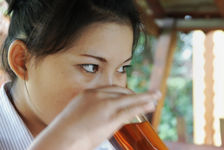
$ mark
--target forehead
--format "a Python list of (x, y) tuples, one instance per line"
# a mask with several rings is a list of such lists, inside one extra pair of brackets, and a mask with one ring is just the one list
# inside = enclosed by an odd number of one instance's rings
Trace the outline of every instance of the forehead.
[(133, 31), (131, 27), (129, 25), (112, 23), (95, 23), (83, 29), (80, 35), (74, 42), (67, 52), (76, 55), (84, 54), (97, 55), (97, 56), (109, 59), (114, 56), (121, 57), (126, 57), (124, 58), (130, 57), (132, 52), (133, 36)]

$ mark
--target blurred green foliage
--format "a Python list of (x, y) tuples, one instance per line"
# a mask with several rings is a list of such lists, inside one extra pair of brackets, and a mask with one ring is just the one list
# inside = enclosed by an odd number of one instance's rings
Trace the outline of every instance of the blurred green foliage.
[(7, 3), (6, 2), (5, 0), (0, 0), (0, 13), (5, 15), (7, 11), (7, 7), (6, 6), (8, 5), (3, 5)]
[[(192, 105), (192, 58), (192, 50), (191, 41), (192, 35), (191, 33), (187, 34), (181, 33), (177, 33), (177, 45), (175, 53), (171, 72), (169, 77), (167, 81), (167, 92), (164, 107), (162, 111), (161, 121), (159, 128), (159, 134), (162, 139), (168, 141), (175, 141), (178, 139), (177, 128), (177, 117), (183, 117), (185, 121), (186, 125), (186, 137), (188, 142), (192, 142), (193, 127)], [(155, 50), (157, 39), (152, 36), (141, 34), (138, 46), (136, 48), (133, 55), (132, 68), (128, 73), (128, 87), (138, 93), (147, 91), (150, 83), (150, 74), (152, 70), (153, 65), (152, 60)]]
[(192, 142), (193, 136), (193, 123), (192, 100), (192, 47), (191, 43), (192, 35), (191, 33), (187, 34), (182, 33), (178, 33), (177, 45), (174, 57), (172, 69), (169, 77), (167, 81), (167, 92), (164, 107), (162, 113), (161, 119), (161, 123), (159, 127), (159, 134), (162, 139), (170, 141), (175, 141), (178, 139), (177, 128), (177, 117), (183, 117), (185, 122), (186, 128), (186, 139), (188, 142)]
[(151, 36), (146, 35), (142, 33), (141, 32), (140, 38), (138, 44), (133, 53), (132, 66), (128, 72), (128, 87), (133, 90), (137, 93), (139, 93), (147, 91), (149, 86), (149, 79), (153, 64), (153, 54), (152, 45), (154, 46), (156, 42), (156, 38)]

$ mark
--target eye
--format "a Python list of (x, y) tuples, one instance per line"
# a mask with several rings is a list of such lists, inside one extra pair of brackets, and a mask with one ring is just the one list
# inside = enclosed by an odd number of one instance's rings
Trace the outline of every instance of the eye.
[(130, 66), (132, 65), (125, 65), (127, 66), (123, 66), (118, 69), (118, 72), (121, 73), (126, 73), (127, 69), (132, 67)]
[(91, 73), (96, 73), (98, 71), (99, 67), (98, 65), (94, 64), (83, 64), (79, 66), (83, 67), (81, 68), (84, 69), (86, 72)]

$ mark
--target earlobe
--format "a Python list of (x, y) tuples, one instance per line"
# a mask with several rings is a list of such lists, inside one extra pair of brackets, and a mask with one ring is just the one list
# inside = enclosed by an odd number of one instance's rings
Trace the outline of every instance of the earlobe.
[(9, 48), (8, 55), (8, 61), (9, 65), (12, 70), (16, 75), (17, 77), (23, 79), (21, 80), (26, 80), (28, 79), (28, 75), (26, 66), (26, 62), (27, 52), (28, 54), (27, 48), (24, 42), (23, 42), (19, 40), (16, 40), (12, 42)]

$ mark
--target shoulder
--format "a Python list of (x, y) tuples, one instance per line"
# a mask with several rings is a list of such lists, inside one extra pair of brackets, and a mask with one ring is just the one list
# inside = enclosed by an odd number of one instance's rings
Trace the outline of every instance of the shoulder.
[(0, 149), (12, 149), (23, 150), (27, 148), (30, 144), (32, 142), (33, 138), (20, 117), (15, 110), (8, 97), (6, 93), (5, 87), (11, 83), (5, 83), (1, 86), (0, 91), (0, 129), (1, 127), (0, 134)]

